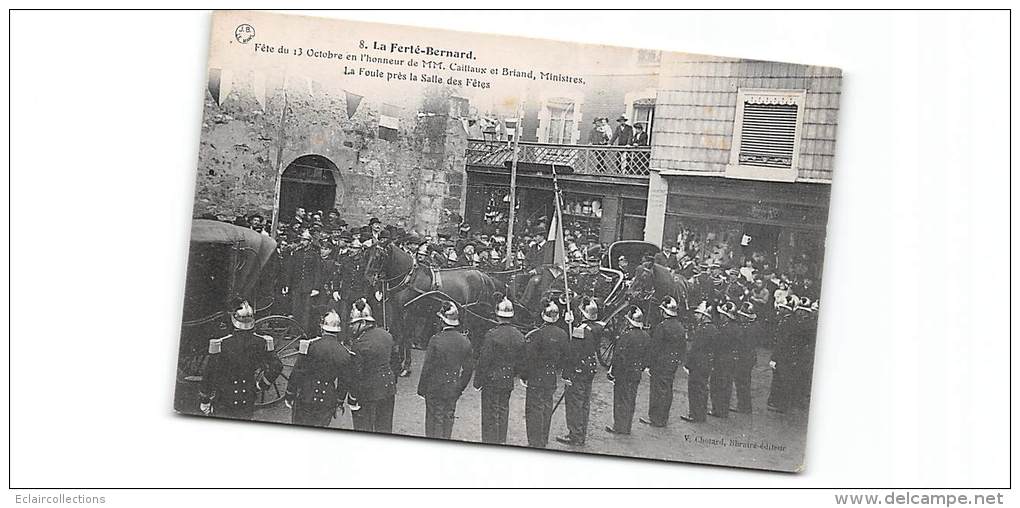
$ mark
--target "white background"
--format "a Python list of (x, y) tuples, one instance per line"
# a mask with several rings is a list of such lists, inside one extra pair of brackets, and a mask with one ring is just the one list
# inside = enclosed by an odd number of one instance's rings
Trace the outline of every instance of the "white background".
[[(208, 12), (13, 13), (11, 20), (10, 249), (11, 484), (17, 487), (338, 486), (1002, 487), (1010, 483), (1010, 186), (1009, 17), (1005, 12), (811, 12), (527, 13), (319, 12), (321, 16), (836, 66), (844, 72), (815, 375), (805, 473), (790, 475), (720, 468), (316, 431), (276, 425), (242, 425), (175, 416), (171, 407), (210, 20)], [(232, 493), (217, 492), (189, 498), (188, 503), (236, 503)], [(257, 504), (288, 503), (289, 493), (264, 493)], [(136, 494), (113, 492), (111, 502)]]

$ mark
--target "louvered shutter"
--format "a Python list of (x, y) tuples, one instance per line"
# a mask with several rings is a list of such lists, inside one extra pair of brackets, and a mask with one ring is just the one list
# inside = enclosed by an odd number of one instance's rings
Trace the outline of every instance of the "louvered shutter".
[(793, 162), (798, 108), (797, 104), (766, 103), (766, 101), (746, 101), (743, 106), (743, 118), (738, 159), (740, 165), (789, 169)]

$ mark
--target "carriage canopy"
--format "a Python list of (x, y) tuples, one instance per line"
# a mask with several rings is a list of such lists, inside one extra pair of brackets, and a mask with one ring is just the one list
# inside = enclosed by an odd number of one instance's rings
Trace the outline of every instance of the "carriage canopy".
[(195, 219), (192, 225), (185, 291), (184, 316), (185, 323), (207, 319), (224, 312), (236, 298), (251, 300), (262, 268), (270, 258), (276, 248), (276, 242), (270, 237), (247, 228), (213, 220)]
[(653, 256), (660, 251), (659, 245), (649, 242), (636, 240), (614, 241), (603, 255), (600, 266), (603, 268), (609, 268), (615, 270), (619, 270), (618, 260), (620, 256), (624, 256), (629, 262), (631, 266), (635, 266), (641, 262), (644, 256)]

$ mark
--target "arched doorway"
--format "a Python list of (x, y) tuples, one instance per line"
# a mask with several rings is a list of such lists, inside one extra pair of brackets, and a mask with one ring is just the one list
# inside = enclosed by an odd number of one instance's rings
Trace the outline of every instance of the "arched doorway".
[(286, 220), (293, 216), (295, 209), (299, 207), (305, 208), (309, 213), (319, 210), (326, 212), (335, 206), (337, 187), (337, 166), (327, 158), (319, 155), (305, 155), (296, 159), (288, 165), (281, 176), (280, 199), (280, 217)]

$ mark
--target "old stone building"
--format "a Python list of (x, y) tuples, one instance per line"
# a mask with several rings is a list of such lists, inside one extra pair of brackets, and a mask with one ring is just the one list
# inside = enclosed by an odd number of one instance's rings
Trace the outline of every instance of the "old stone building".
[(242, 214), (258, 213), (270, 219), (276, 212), (286, 220), (297, 206), (326, 211), (335, 207), (349, 223), (364, 224), (371, 216), (406, 229), (429, 233), (463, 213), (466, 135), (459, 119), (450, 115), (450, 89), (430, 88), (422, 96), (399, 105), (349, 93), (341, 84), (327, 84), (297, 76), (262, 76), (253, 72), (231, 73), (229, 69), (210, 69), (209, 88), (206, 95), (197, 177), (195, 216), (214, 215), (229, 219)]

